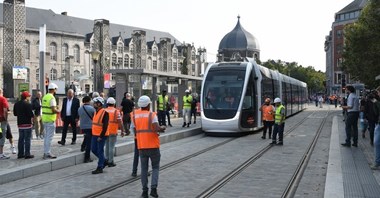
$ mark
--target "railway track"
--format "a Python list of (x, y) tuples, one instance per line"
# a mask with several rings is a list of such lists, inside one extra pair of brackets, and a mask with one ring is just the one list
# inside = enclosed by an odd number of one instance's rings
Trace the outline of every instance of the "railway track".
[[(288, 185), (284, 191), (282, 195), (283, 198), (293, 197), (296, 191), (298, 185), (302, 177), (303, 173), (306, 168), (311, 155), (321, 132), (324, 125), (328, 117), (328, 113), (322, 121), (312, 141), (309, 145), (302, 158), (299, 164)], [(224, 177), (196, 196), (198, 198), (205, 198), (210, 197), (230, 181), (237, 176), (256, 161), (268, 151), (273, 145), (267, 145), (257, 152), (251, 157), (243, 163), (227, 174)], [(302, 120), (293, 126), (285, 132), (284, 137), (288, 135), (296, 129), (306, 121), (309, 117), (304, 117)]]

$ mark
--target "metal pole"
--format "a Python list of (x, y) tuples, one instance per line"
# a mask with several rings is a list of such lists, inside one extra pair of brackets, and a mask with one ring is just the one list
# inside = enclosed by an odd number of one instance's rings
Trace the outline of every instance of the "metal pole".
[(97, 60), (93, 60), (94, 64), (93, 70), (94, 76), (93, 85), (94, 89), (93, 87), (93, 92), (95, 91), (99, 91), (98, 89), (97, 82), (98, 74), (96, 66), (97, 62)]

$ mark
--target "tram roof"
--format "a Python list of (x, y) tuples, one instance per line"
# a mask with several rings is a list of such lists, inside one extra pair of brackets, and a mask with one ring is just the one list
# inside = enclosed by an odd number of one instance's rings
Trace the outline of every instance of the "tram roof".
[(175, 79), (185, 79), (202, 81), (203, 79), (203, 77), (199, 77), (195, 76), (180, 74), (171, 73), (160, 71), (155, 71), (144, 69), (110, 69), (109, 72), (115, 74), (119, 73), (126, 74), (132, 74), (153, 76), (160, 77), (167, 77)]

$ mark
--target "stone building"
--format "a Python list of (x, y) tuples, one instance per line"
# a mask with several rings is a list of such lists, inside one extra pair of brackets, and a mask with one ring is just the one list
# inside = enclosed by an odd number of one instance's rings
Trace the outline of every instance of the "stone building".
[[(74, 82), (86, 93), (94, 91), (94, 68), (101, 69), (99, 79), (103, 80), (103, 73), (107, 74), (110, 69), (128, 69), (143, 68), (148, 70), (195, 76), (201, 76), (201, 65), (207, 61), (199, 59), (203, 54), (197, 51), (194, 45), (179, 41), (174, 36), (167, 32), (146, 29), (111, 23), (106, 19), (92, 20), (70, 16), (65, 12), (58, 14), (50, 10), (31, 8), (25, 8), (25, 40), (22, 45), (22, 55), (25, 65), (28, 69), (28, 77), (24, 80), (29, 83), (31, 89), (38, 89), (40, 80), (39, 59), (39, 28), (42, 24), (46, 24), (47, 31), (46, 46), (45, 76), (51, 80), (64, 81), (66, 85)], [(3, 12), (0, 16), (0, 55), (1, 59), (0, 64), (3, 65), (5, 56), (9, 50), (4, 44), (5, 24), (11, 19), (3, 18)], [(20, 6), (25, 6), (25, 0), (6, 0), (0, 6), (0, 11), (5, 12), (5, 4), (16, 3)], [(99, 50), (103, 52), (95, 68), (91, 55), (92, 50)], [(128, 83), (138, 82), (140, 77), (131, 75)], [(115, 86), (115, 80), (110, 73), (110, 80), (106, 86)], [(9, 68), (5, 71), (2, 66), (0, 73), (9, 78)], [(176, 92), (176, 85), (170, 85), (170, 89)], [(145, 86), (151, 86), (147, 77)], [(133, 86), (130, 86), (129, 91), (133, 91)], [(4, 83), (2, 80), (0, 84), (3, 88)], [(158, 85), (166, 84), (163, 82)]]

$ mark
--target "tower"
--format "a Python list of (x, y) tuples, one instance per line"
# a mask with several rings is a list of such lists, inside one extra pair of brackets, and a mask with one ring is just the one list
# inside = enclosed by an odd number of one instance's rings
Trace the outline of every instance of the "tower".
[(25, 0), (4, 0), (3, 9), (4, 30), (3, 35), (4, 35), (3, 52), (4, 50), (3, 57), (3, 80), (4, 96), (12, 99), (15, 95), (16, 82), (13, 80), (12, 71), (14, 66), (25, 66), (24, 50), (23, 49), (25, 41), (26, 21), (26, 15)]
[(109, 26), (110, 24), (108, 20), (103, 19), (99, 19), (94, 21), (94, 27), (93, 31), (94, 37), (93, 50), (98, 50), (102, 52), (100, 56), (99, 64), (95, 65), (94, 72), (100, 75), (97, 75), (97, 89), (99, 89), (95, 91), (103, 91), (104, 85), (104, 74), (108, 72), (109, 71), (109, 67), (111, 50), (111, 45), (109, 31)]

